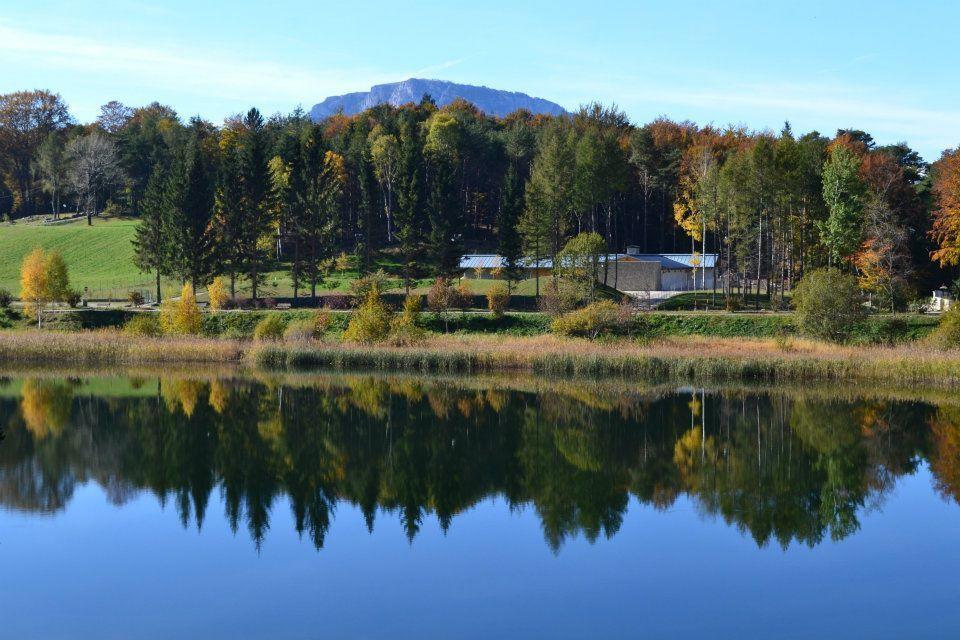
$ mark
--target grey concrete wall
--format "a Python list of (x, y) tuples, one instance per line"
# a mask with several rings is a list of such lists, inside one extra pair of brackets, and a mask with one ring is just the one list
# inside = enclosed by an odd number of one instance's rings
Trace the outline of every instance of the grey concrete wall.
[(661, 286), (660, 278), (661, 274), (660, 264), (656, 262), (638, 261), (621, 261), (618, 266), (610, 265), (610, 269), (607, 275), (607, 283), (620, 291), (644, 291), (659, 290)]
[(696, 288), (709, 288), (713, 286), (713, 276), (714, 268), (698, 269), (696, 271), (696, 286), (694, 286), (694, 273), (693, 269), (675, 270), (665, 270), (662, 275), (661, 282), (662, 290), (675, 291), (681, 291), (690, 290)]

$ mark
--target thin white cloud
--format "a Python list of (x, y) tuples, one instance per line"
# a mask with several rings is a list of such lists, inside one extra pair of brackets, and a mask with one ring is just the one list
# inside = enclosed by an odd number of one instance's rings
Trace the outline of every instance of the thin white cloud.
[(365, 71), (328, 69), (321, 71), (276, 64), (253, 58), (250, 53), (200, 51), (180, 48), (176, 50), (145, 47), (121, 42), (107, 42), (76, 36), (48, 33), (17, 28), (0, 23), (0, 62), (17, 58), (27, 59), (32, 67), (74, 71), (82, 75), (106, 78), (128, 85), (133, 84), (161, 89), (173, 89), (204, 97), (248, 101), (257, 96), (267, 95), (273, 101), (289, 101), (293, 104), (309, 98), (343, 90), (356, 85), (384, 80), (377, 74)]
[(435, 73), (454, 67), (464, 62), (469, 57), (465, 57), (426, 66), (413, 72), (410, 77), (428, 77)]
[(955, 146), (960, 142), (960, 109), (919, 106), (920, 96), (908, 99), (868, 87), (827, 82), (817, 83), (757, 83), (715, 80), (711, 82), (690, 78), (667, 82), (657, 79), (646, 82), (633, 78), (611, 82), (609, 77), (602, 82), (589, 82), (566, 87), (567, 91), (609, 97), (632, 112), (665, 113), (674, 117), (705, 117), (718, 124), (742, 123), (752, 127), (777, 126), (785, 120), (802, 123), (830, 135), (836, 128), (855, 127), (871, 132), (881, 143), (906, 140), (932, 160), (945, 148)]

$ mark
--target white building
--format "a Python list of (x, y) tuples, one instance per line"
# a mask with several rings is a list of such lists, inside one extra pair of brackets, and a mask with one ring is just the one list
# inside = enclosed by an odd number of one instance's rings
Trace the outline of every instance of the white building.
[(933, 291), (932, 296), (928, 305), (931, 312), (943, 312), (947, 311), (951, 308), (953, 300), (953, 294), (944, 286), (942, 286), (938, 289)]
[[(709, 289), (714, 288), (717, 254), (676, 253), (666, 254), (641, 254), (638, 247), (628, 246), (626, 253), (609, 254), (600, 258), (602, 266), (606, 261), (606, 284), (626, 293), (635, 293), (651, 291), (686, 291), (698, 289)], [(494, 254), (473, 254), (462, 256), (460, 265), (465, 277), (487, 279), (500, 277), (504, 267), (502, 256)], [(525, 259), (520, 262), (524, 278), (547, 277), (552, 273), (552, 260), (545, 259), (535, 263)]]

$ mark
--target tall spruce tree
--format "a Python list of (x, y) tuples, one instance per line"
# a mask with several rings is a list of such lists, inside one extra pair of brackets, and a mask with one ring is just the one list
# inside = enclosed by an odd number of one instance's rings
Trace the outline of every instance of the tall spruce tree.
[(521, 238), (518, 229), (518, 223), (523, 211), (523, 183), (519, 172), (514, 162), (510, 162), (505, 176), (500, 206), (497, 231), (498, 235), (498, 253), (503, 258), (504, 275), (510, 284), (521, 279), (523, 247)]
[(823, 196), (829, 210), (829, 216), (821, 226), (821, 235), (823, 243), (828, 249), (831, 264), (848, 261), (859, 246), (863, 233), (863, 225), (862, 216), (865, 187), (859, 174), (861, 161), (857, 155), (847, 144), (835, 143), (823, 167)]
[(460, 261), (463, 254), (462, 211), (458, 196), (456, 175), (450, 159), (442, 156), (434, 156), (431, 160), (431, 175), (428, 205), (428, 214), (430, 229), (427, 240), (429, 253), (435, 274), (439, 276), (452, 276), (458, 274)]
[(357, 250), (360, 256), (360, 270), (364, 273), (371, 271), (373, 258), (377, 245), (377, 236), (375, 225), (378, 218), (378, 188), (370, 151), (367, 141), (367, 127), (356, 126), (352, 131), (351, 143), (348, 152), (354, 168), (358, 193), (356, 218), (357, 232)]
[[(557, 122), (548, 127), (543, 133), (526, 187), (524, 212), (520, 220), (519, 229), (523, 242), (524, 252), (538, 265), (546, 258), (555, 259), (561, 248), (567, 232), (573, 203), (572, 182), (574, 161), (573, 132), (565, 122)], [(539, 297), (539, 277), (537, 277), (536, 289)]]
[(240, 140), (232, 139), (221, 143), (222, 150), (216, 201), (216, 233), (217, 259), (223, 272), (229, 276), (231, 298), (236, 299), (236, 279), (244, 271), (244, 248), (245, 210), (242, 166), (241, 155), (238, 146)]
[(211, 223), (214, 211), (214, 185), (204, 159), (199, 138), (195, 137), (190, 146), (189, 157), (181, 161), (181, 167), (169, 182), (168, 195), (171, 203), (170, 210), (170, 242), (173, 271), (185, 281), (189, 282), (197, 289), (208, 281), (213, 264), (214, 236)]
[(326, 150), (321, 127), (315, 127), (308, 136), (304, 144), (302, 156), (303, 180), (298, 179), (294, 185), (297, 190), (298, 234), (303, 244), (303, 266), (304, 274), (311, 287), (311, 298), (316, 299), (316, 289), (333, 254), (335, 243), (335, 230), (342, 195), (345, 170), (343, 158), (337, 154)]
[(299, 294), (299, 290), (305, 281), (307, 256), (305, 240), (308, 227), (307, 188), (308, 183), (304, 159), (304, 149), (302, 143), (289, 165), (285, 194), (287, 203), (287, 218), (284, 230), (286, 241), (285, 253), (289, 263), (290, 276), (295, 300)]
[(255, 302), (258, 298), (258, 288), (264, 277), (265, 265), (269, 255), (260, 241), (271, 231), (273, 220), (272, 193), (269, 173), (263, 117), (256, 108), (251, 108), (243, 119), (244, 128), (241, 161), (241, 172), (243, 191), (244, 223), (240, 243), (247, 275), (251, 286), (251, 297)]
[(396, 231), (395, 235), (398, 242), (404, 281), (405, 290), (409, 293), (411, 281), (418, 271), (418, 258), (422, 242), (424, 193), (423, 177), (424, 173), (422, 147), (415, 124), (406, 119), (401, 128), (398, 179), (400, 186), (395, 217)]
[(169, 171), (163, 163), (157, 163), (147, 183), (146, 190), (140, 204), (140, 218), (133, 241), (135, 253), (134, 259), (138, 268), (145, 272), (155, 272), (156, 302), (161, 302), (161, 277), (169, 273), (169, 231), (170, 233), (168, 190)]

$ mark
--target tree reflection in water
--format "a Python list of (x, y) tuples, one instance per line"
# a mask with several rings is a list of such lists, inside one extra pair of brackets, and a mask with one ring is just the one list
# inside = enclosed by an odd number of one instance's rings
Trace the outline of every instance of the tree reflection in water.
[(708, 517), (719, 517), (761, 545), (818, 544), (827, 536), (837, 541), (857, 531), (863, 510), (879, 507), (897, 479), (928, 460), (939, 493), (960, 502), (960, 407), (895, 400), (839, 400), (810, 393), (702, 390), (665, 393), (591, 391), (588, 384), (561, 383), (538, 390), (471, 387), (452, 382), (361, 376), (294, 379), (294, 384), (237, 379), (138, 379), (122, 385), (124, 392), (94, 392), (81, 381), (41, 377), (6, 381), (0, 397), (0, 423), (7, 437), (0, 444), (0, 504), (20, 510), (53, 513), (65, 508), (78, 484), (95, 480), (118, 505), (145, 490), (174, 505), (184, 526), (201, 528), (215, 489), (234, 532), (244, 525), (258, 547), (266, 536), (274, 503), (288, 496), (297, 530), (321, 549), (339, 502), (359, 506), (372, 532), (378, 513), (397, 516), (412, 542), (428, 514), (448, 530), (457, 515), (490, 496), (502, 497), (511, 508), (532, 507), (540, 519), (547, 544), (557, 551), (570, 536), (612, 537), (620, 527), (631, 497), (663, 510), (685, 495)]

